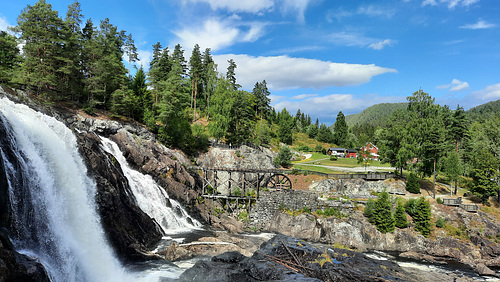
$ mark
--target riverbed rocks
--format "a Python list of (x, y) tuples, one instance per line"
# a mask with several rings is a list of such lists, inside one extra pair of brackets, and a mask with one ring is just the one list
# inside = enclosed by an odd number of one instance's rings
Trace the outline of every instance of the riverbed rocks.
[(409, 274), (395, 263), (388, 261), (379, 261), (370, 258), (361, 253), (348, 250), (318, 245), (312, 245), (298, 239), (283, 235), (278, 235), (264, 244), (249, 258), (234, 251), (213, 257), (210, 261), (198, 261), (193, 268), (189, 269), (181, 275), (178, 281), (378, 281), (391, 280), (418, 281), (418, 277)]
[(169, 246), (166, 250), (158, 253), (159, 255), (163, 255), (168, 261), (175, 261), (188, 259), (197, 256), (213, 256), (220, 255), (227, 252), (237, 252), (250, 257), (254, 252), (258, 250), (261, 244), (267, 241), (269, 236), (255, 235), (231, 234), (227, 232), (216, 232), (214, 237), (203, 237), (196, 241), (185, 244), (180, 244), (174, 241)]
[[(403, 229), (397, 229), (393, 232), (384, 234), (379, 232), (374, 225), (370, 224), (360, 212), (353, 213), (347, 218), (340, 219), (335, 217), (323, 218), (307, 214), (295, 216), (282, 212), (277, 212), (264, 230), (279, 233), (313, 242), (319, 242), (329, 244), (340, 244), (353, 249), (364, 251), (372, 249), (376, 250), (404, 252), (404, 256), (432, 261), (454, 260), (474, 267), (479, 264), (485, 264), (479, 270), (484, 273), (490, 273), (487, 266), (496, 266), (497, 260), (496, 248), (497, 244), (491, 242), (477, 239), (480, 243), (479, 245), (449, 237), (440, 237), (433, 239), (425, 238), (411, 228)], [(489, 251), (482, 251), (482, 244), (489, 244), (491, 248), (485, 248)]]

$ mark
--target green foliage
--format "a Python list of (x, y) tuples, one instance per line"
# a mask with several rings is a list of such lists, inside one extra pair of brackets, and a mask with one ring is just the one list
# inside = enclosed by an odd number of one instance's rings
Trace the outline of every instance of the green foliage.
[(404, 206), (405, 207), (405, 211), (412, 217), (415, 217), (416, 213), (417, 215), (418, 207), (418, 200), (414, 198), (412, 198), (407, 201), (406, 202)]
[(403, 228), (407, 228), (408, 226), (407, 216), (406, 215), (404, 205), (400, 202), (398, 202), (395, 213), (394, 212), (395, 226), (402, 229)]
[(379, 196), (375, 203), (375, 206), (373, 210), (373, 218), (374, 223), (379, 231), (383, 233), (393, 232), (395, 228), (395, 221), (392, 212), (392, 205), (389, 199), (389, 194), (384, 191)]
[(299, 146), (299, 147), (295, 149), (298, 151), (306, 152), (310, 152), (313, 151), (311, 147), (310, 149), (310, 147), (306, 145), (301, 145), (303, 146)]
[(331, 130), (325, 125), (327, 124), (322, 123), (320, 126), (316, 139), (320, 142), (327, 143), (331, 143), (334, 141), (333, 138), (333, 134)]
[(287, 108), (284, 108), (279, 115), (279, 125), (278, 136), (280, 139), (280, 141), (284, 143), (289, 145), (292, 144), (293, 139), (292, 135), (292, 131), (294, 123), (293, 122), (293, 118), (286, 109)]
[(497, 101), (492, 101), (475, 107), (468, 110), (466, 113), (469, 119), (473, 122), (475, 121), (486, 120), (493, 116), (498, 116), (500, 113), (500, 100), (495, 100)]
[(442, 199), (438, 197), (436, 200), (436, 201), (438, 204), (442, 204), (443, 202), (443, 200)]
[(367, 217), (369, 222), (373, 224), (375, 223), (374, 216), (375, 202), (373, 199), (369, 199), (366, 204), (364, 208), (364, 216)]
[(319, 210), (317, 210), (316, 213), (317, 215), (325, 217), (329, 217), (333, 216), (337, 218), (341, 218), (346, 217), (346, 215), (342, 213), (340, 209), (336, 207), (330, 207), (330, 208), (323, 210), (325, 211)]
[(337, 161), (338, 159), (338, 157), (334, 155), (331, 155), (330, 157), (330, 161)]
[(413, 173), (410, 173), (410, 174), (406, 183), (406, 190), (411, 193), (415, 194), (419, 194), (420, 192), (420, 184), (419, 184), (417, 176)]
[(443, 228), (445, 223), (445, 222), (444, 218), (440, 217), (436, 220), (435, 226), (436, 224), (436, 227), (441, 228)]
[(293, 156), (293, 154), (288, 146), (282, 146), (278, 154), (275, 158), (273, 162), (276, 167), (283, 167), (288, 168), (291, 164), (291, 159)]
[(420, 232), (423, 236), (428, 237), (431, 231), (432, 231), (431, 226), (430, 219), (431, 221), (431, 212), (430, 203), (427, 201), (422, 197), (418, 199), (417, 203), (416, 212), (412, 217), (415, 224), (415, 230)]
[(11, 80), (14, 72), (17, 67), (20, 60), (20, 56), (19, 58), (20, 51), (17, 45), (16, 38), (5, 31), (0, 31), (0, 46), (2, 46), (0, 49), (0, 82), (7, 82)]

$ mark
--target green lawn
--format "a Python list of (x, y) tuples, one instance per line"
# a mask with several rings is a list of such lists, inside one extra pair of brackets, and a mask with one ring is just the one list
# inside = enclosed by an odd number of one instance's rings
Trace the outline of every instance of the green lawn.
[[(300, 161), (294, 162), (292, 164), (308, 163), (313, 164), (319, 164), (329, 166), (347, 167), (349, 168), (360, 167), (364, 166), (362, 164), (358, 164), (357, 159), (347, 158), (338, 158), (337, 161), (330, 161), (329, 156), (318, 153), (312, 153), (312, 157), (308, 159)], [(370, 161), (368, 167), (371, 166), (390, 167), (389, 163), (384, 164), (379, 161)]]
[(306, 165), (294, 164), (293, 167), (295, 169), (306, 170), (310, 171), (314, 171), (322, 173), (333, 174), (343, 174), (346, 172), (341, 172), (337, 171), (327, 168), (310, 165)]

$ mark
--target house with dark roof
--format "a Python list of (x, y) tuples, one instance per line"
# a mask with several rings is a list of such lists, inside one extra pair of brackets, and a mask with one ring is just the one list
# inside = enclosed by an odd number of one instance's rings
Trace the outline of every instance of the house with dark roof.
[(346, 149), (344, 148), (329, 148), (327, 152), (328, 155), (333, 155), (339, 157), (345, 157)]

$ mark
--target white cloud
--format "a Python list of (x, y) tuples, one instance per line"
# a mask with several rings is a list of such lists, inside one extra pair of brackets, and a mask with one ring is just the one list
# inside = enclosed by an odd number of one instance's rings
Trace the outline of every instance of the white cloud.
[(366, 47), (371, 48), (376, 50), (380, 50), (387, 46), (392, 46), (394, 40), (388, 39), (381, 40), (364, 36), (356, 33), (338, 32), (339, 33), (334, 33), (327, 36), (328, 40), (335, 44), (340, 45), (351, 46)]
[(301, 94), (299, 95), (294, 96), (290, 99), (297, 100), (302, 100), (307, 98), (314, 97), (318, 96), (318, 94)]
[(449, 9), (453, 9), (458, 6), (467, 7), (479, 2), (479, 0), (425, 0), (422, 2), (422, 6), (428, 6), (426, 5), (435, 6), (442, 4), (446, 5)]
[(218, 50), (232, 45), (238, 41), (238, 37), (241, 33), (239, 29), (233, 26), (223, 22), (220, 22), (214, 19), (210, 19), (205, 21), (201, 28), (193, 27), (189, 27), (179, 31), (173, 32), (180, 38), (182, 46), (193, 46), (198, 43), (202, 48), (210, 48), (213, 50)]
[(258, 13), (272, 8), (274, 4), (272, 0), (237, 0), (239, 1), (231, 0), (184, 0), (187, 2), (191, 2), (198, 3), (203, 2), (209, 4), (212, 10), (226, 10), (232, 12), (239, 12)]
[(388, 39), (385, 39), (385, 40), (370, 44), (368, 47), (373, 49), (376, 50), (380, 50), (382, 49), (386, 46), (392, 46), (392, 40)]
[(282, 9), (284, 13), (296, 13), (297, 15), (297, 21), (301, 23), (305, 23), (305, 18), (304, 14), (308, 6), (314, 0), (281, 0), (282, 4)]
[(145, 70), (149, 68), (149, 64), (152, 58), (152, 52), (147, 50), (138, 50), (138, 57), (140, 61), (136, 63), (138, 64), (136, 65), (142, 65)]
[(500, 99), (500, 83), (499, 83), (492, 85), (488, 86), (484, 89), (472, 92), (471, 94), (477, 98), (484, 100), (493, 100)]
[(361, 15), (375, 16), (382, 17), (391, 18), (396, 12), (394, 9), (386, 7), (378, 6), (371, 4), (369, 5), (363, 5), (359, 7), (358, 8), (357, 13)]
[(449, 91), (454, 91), (452, 92), (464, 90), (471, 88), (467, 82), (463, 82), (457, 79), (453, 79), (451, 83), (449, 84), (444, 85), (440, 85), (435, 88), (440, 89), (449, 89)]
[(304, 88), (313, 88), (317, 89), (330, 86), (339, 86), (358, 85), (369, 82), (373, 76), (379, 75), (384, 73), (397, 72), (397, 70), (388, 68), (380, 67), (373, 64), (367, 65), (357, 64), (337, 63), (313, 59), (299, 58), (294, 58), (286, 56), (279, 56), (257, 57), (246, 55), (240, 55), (227, 54), (214, 56), (214, 60), (219, 66), (220, 71), (225, 72), (228, 64), (226, 61), (233, 58), (237, 65), (236, 73), (238, 83), (242, 85), (245, 89), (251, 89), (257, 81), (266, 80), (269, 88), (274, 90)]
[(460, 26), (460, 28), (469, 29), (486, 29), (496, 27), (496, 24), (488, 23), (485, 21), (480, 19), (477, 23), (471, 24), (465, 24), (467, 25)]
[(0, 31), (7, 31), (7, 28), (10, 26), (7, 21), (6, 18), (2, 17), (0, 17)]

